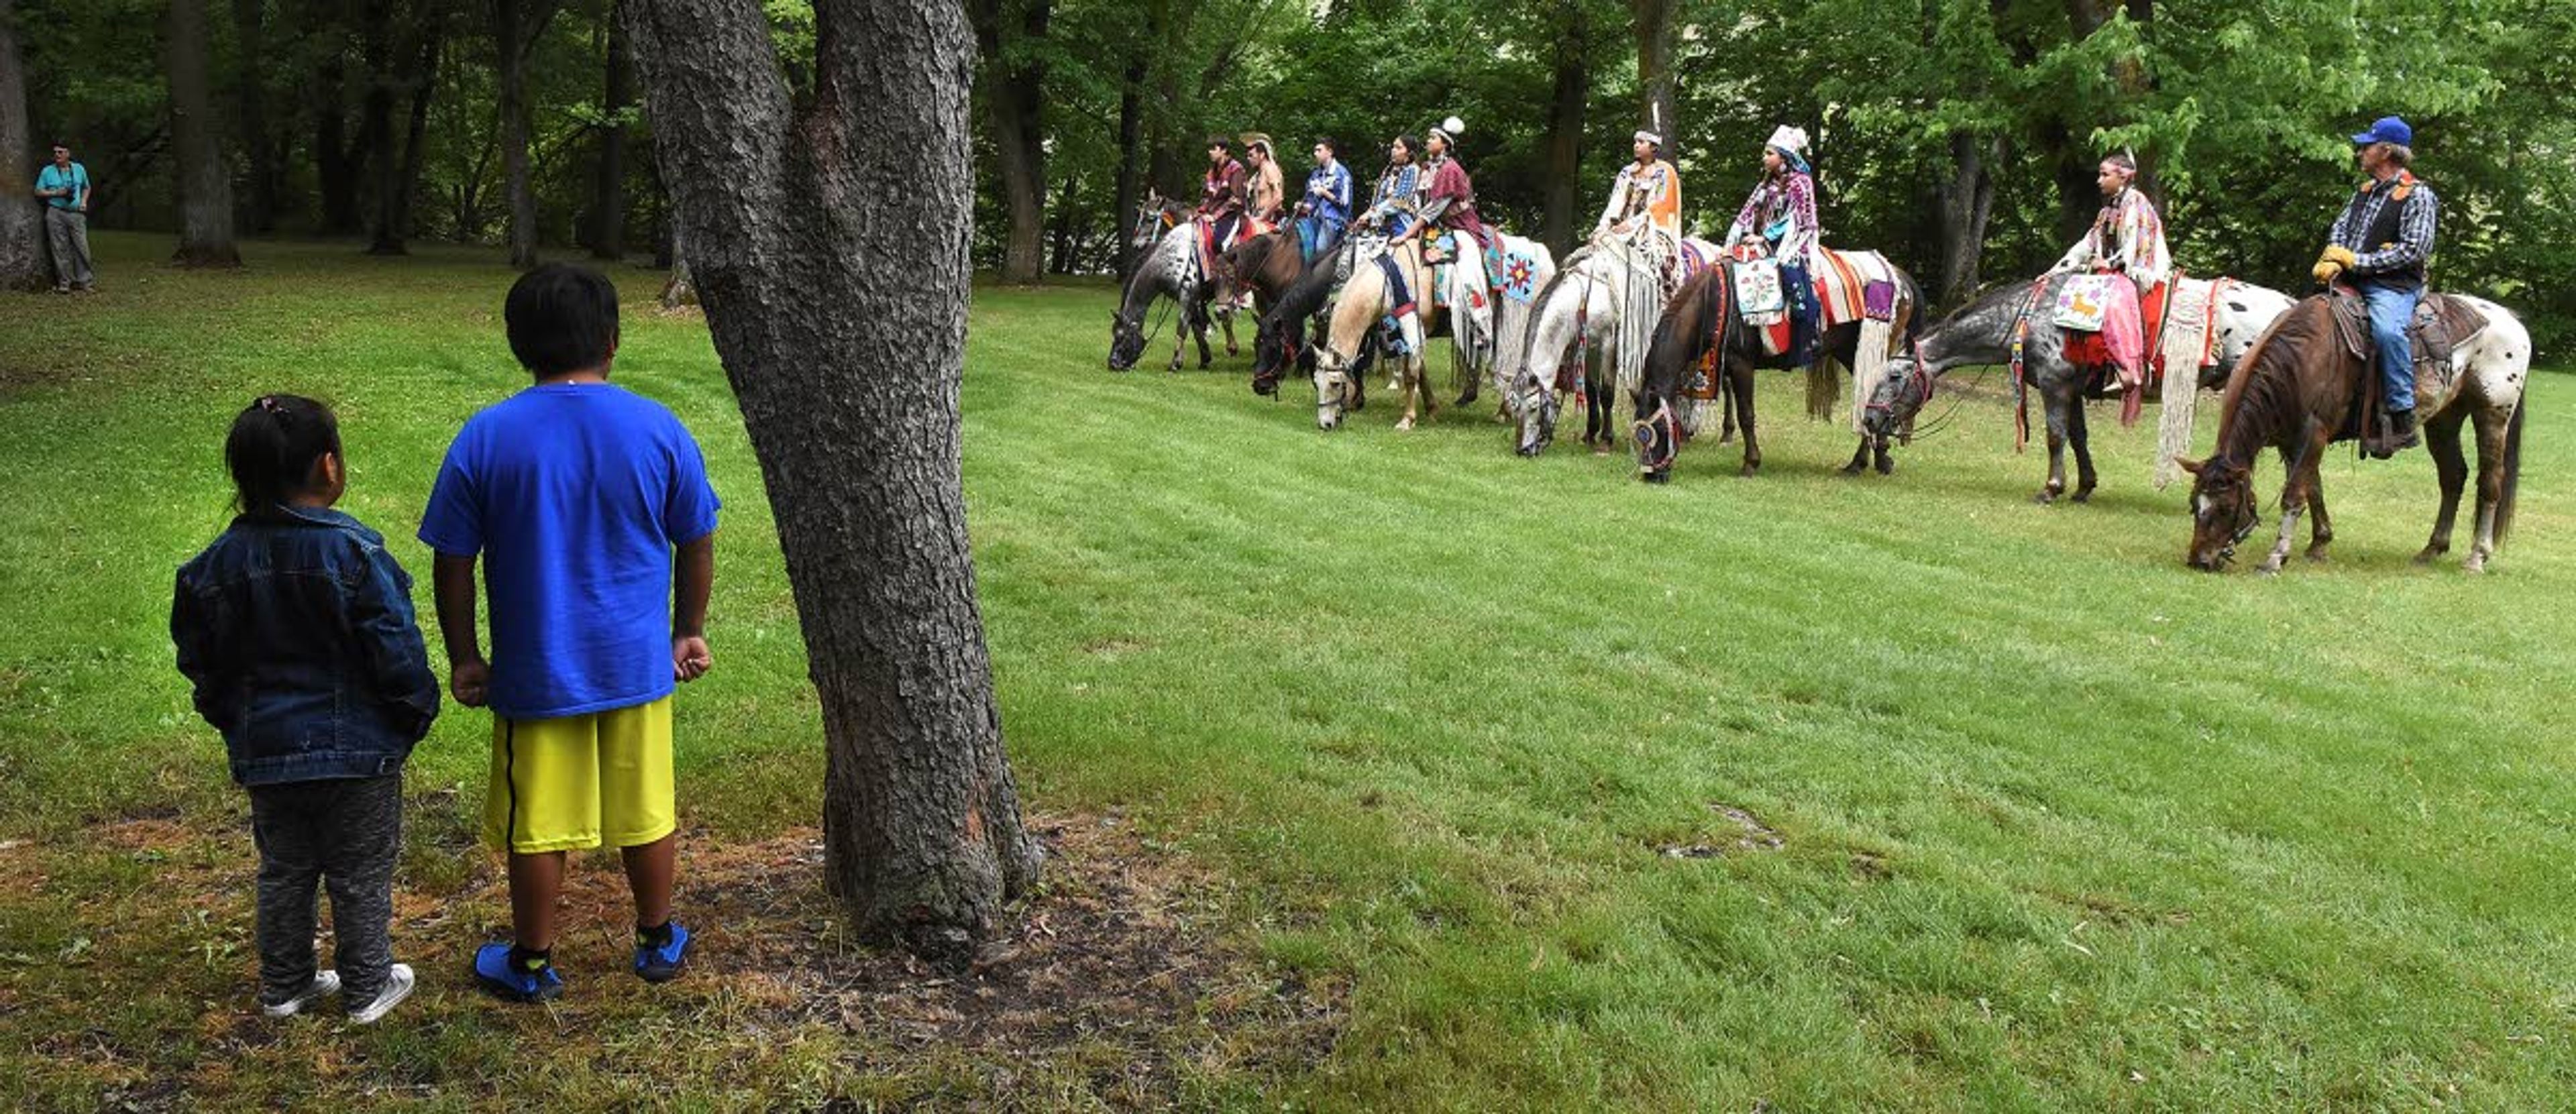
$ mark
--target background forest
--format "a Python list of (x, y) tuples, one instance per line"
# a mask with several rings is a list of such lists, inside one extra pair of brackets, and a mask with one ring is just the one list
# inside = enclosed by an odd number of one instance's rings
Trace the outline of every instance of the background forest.
[[(2186, 268), (2295, 287), (2356, 172), (2344, 137), (2383, 113), (2403, 113), (2417, 126), (2419, 169), (2446, 200), (2436, 284), (2498, 296), (2531, 318), (2547, 349), (2576, 323), (2576, 102), (2553, 45), (2576, 41), (2576, 5), (2563, 0), (2480, 0), (2366, 5), (2340, 0), (1925, 0), (1913, 5), (1847, 0), (1594, 0), (1403, 2), (1396, 0), (970, 0), (980, 42), (977, 261), (1013, 283), (1120, 269), (1121, 216), (1146, 188), (1193, 194), (1205, 135), (1260, 130), (1276, 137), (1293, 183), (1316, 135), (1335, 136), (1363, 181), (1381, 166), (1386, 139), (1455, 113), (1468, 123), (1463, 151), (1487, 211), (1562, 246), (1588, 224), (1650, 100), (1667, 106), (1691, 224), (1721, 230), (1752, 178), (1759, 141), (1780, 121), (1813, 133), (1830, 241), (1884, 249), (1951, 299), (1980, 283), (2033, 272), (2057, 254), (2094, 209), (2092, 164), (2102, 150), (2135, 146)], [(178, 227), (173, 33), (203, 41), (206, 104), (239, 233), (362, 237), (378, 252), (421, 238), (512, 244), (523, 261), (537, 252), (670, 255), (668, 210), (613, 0), (177, 0), (15, 0), (26, 93), (28, 174), (55, 136), (70, 142), (96, 179), (98, 227)], [(811, 50), (811, 10), (804, 0), (764, 0), (791, 73)]]

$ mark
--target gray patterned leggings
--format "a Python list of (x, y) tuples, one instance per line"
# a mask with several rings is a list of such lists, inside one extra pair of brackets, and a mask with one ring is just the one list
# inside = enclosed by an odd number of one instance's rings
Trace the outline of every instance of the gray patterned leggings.
[(400, 846), (401, 780), (399, 773), (379, 777), (277, 784), (250, 788), (253, 833), (261, 858), (257, 879), (257, 942), (261, 958), (261, 1002), (281, 1004), (304, 990), (315, 976), (316, 885), (319, 880), (329, 891), (343, 1001), (354, 1009), (375, 1000), (392, 962), (389, 937), (392, 874)]

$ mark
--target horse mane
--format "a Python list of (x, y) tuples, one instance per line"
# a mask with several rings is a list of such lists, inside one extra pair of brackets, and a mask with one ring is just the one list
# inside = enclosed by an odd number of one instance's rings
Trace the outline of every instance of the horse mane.
[(2258, 336), (2234, 370), (2222, 396), (2222, 423), (2215, 454), (2239, 464), (2250, 465), (2269, 435), (2302, 417), (2297, 358), (2313, 344), (2336, 344), (2330, 295), (2316, 295), (2297, 301)]

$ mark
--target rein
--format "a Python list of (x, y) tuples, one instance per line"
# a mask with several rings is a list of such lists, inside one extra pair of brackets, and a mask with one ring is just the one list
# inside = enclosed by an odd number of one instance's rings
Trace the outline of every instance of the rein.
[(2030, 332), (2029, 317), (2052, 276), (2042, 276), (2032, 286), (2017, 312), (2010, 340), (2009, 361), (2016, 402), (2015, 449), (2017, 454), (2026, 447), (2029, 437), (2028, 412), (2026, 395), (2027, 383), (2025, 372), (2025, 345)]

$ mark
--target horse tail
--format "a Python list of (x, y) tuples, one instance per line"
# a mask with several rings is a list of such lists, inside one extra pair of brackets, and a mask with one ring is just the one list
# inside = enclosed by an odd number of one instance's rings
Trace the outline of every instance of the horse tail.
[(1806, 408), (1811, 417), (1828, 420), (1834, 417), (1839, 402), (1842, 377), (1836, 370), (1831, 357), (1820, 354), (1806, 370)]
[(2500, 544), (2510, 532), (2514, 517), (2524, 417), (2529, 407), (2527, 398), (2519, 398), (2508, 426), (2502, 472), (2501, 490), (2495, 513), (2494, 540)]

